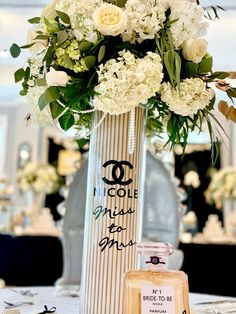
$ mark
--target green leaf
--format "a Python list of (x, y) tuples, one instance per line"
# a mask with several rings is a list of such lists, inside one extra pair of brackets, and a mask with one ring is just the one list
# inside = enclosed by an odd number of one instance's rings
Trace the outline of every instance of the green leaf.
[(47, 51), (43, 59), (43, 61), (46, 61), (46, 66), (50, 66), (54, 58), (55, 52), (55, 50), (53, 46), (50, 46), (47, 50)]
[(83, 148), (88, 142), (88, 139), (80, 139), (76, 140), (77, 143), (79, 147), (79, 148)]
[(73, 126), (75, 121), (74, 118), (73, 114), (72, 114), (69, 110), (65, 112), (59, 119), (59, 123), (62, 129), (66, 131), (71, 127)]
[(210, 58), (204, 58), (199, 65), (198, 72), (198, 73), (203, 74), (208, 73), (212, 71), (213, 60), (212, 57), (208, 57)]
[(74, 63), (72, 59), (71, 60), (69, 56), (65, 54), (62, 58), (63, 58), (63, 62), (69, 67), (67, 68), (72, 68), (74, 65)]
[(21, 68), (17, 70), (14, 74), (15, 79), (15, 83), (19, 82), (20, 81), (24, 78), (25, 74), (25, 72), (23, 68)]
[(60, 91), (58, 87), (52, 86), (50, 88), (49, 86), (45, 92), (45, 99), (47, 103), (50, 103), (55, 101), (59, 99), (60, 95)]
[(56, 12), (60, 19), (66, 24), (70, 24), (70, 18), (66, 13), (59, 11), (56, 10)]
[(47, 84), (45, 78), (41, 78), (43, 79), (37, 79), (36, 81), (36, 85), (39, 86), (47, 86)]
[(45, 93), (44, 93), (39, 97), (38, 104), (38, 105), (41, 111), (47, 106), (48, 102), (47, 102), (45, 97)]
[(175, 70), (174, 68), (175, 81), (178, 86), (180, 86), (180, 80), (181, 66), (182, 64), (180, 55), (176, 52), (174, 54), (174, 59), (175, 63), (174, 61)]
[(62, 30), (61, 32), (60, 30), (57, 34), (57, 38), (58, 44), (62, 44), (63, 43), (67, 40), (68, 36), (68, 33), (67, 32)]
[(54, 119), (58, 118), (64, 110), (65, 110), (63, 106), (62, 106), (57, 102), (56, 101), (51, 103), (50, 104), (50, 109), (53, 120)]
[(35, 40), (48, 40), (49, 37), (48, 36), (43, 34), (41, 34), (37, 35), (34, 39)]
[(17, 58), (20, 54), (21, 53), (21, 49), (18, 45), (14, 43), (10, 48), (10, 52), (12, 57), (15, 58)]
[(232, 98), (236, 98), (236, 88), (232, 88), (232, 87), (226, 91), (228, 96)]
[(51, 23), (48, 19), (44, 18), (44, 22), (48, 29), (54, 33), (56, 33), (58, 31), (58, 27)]
[(174, 84), (174, 51), (168, 51), (164, 53), (164, 63), (170, 79), (172, 87)]
[(121, 8), (125, 7), (126, 1), (128, 0), (117, 0), (116, 3), (117, 6)]
[(25, 71), (25, 80), (27, 81), (29, 79), (30, 75), (30, 67), (28, 66)]
[(229, 75), (229, 73), (225, 72), (221, 72), (220, 71), (212, 73), (210, 77), (208, 78), (212, 81), (217, 78), (220, 79), (224, 79), (228, 77)]
[(196, 75), (197, 74), (197, 70), (198, 66), (196, 63), (192, 62), (186, 62), (184, 66), (184, 71), (187, 76), (191, 76), (191, 77)]
[(86, 65), (89, 70), (91, 68), (95, 65), (96, 61), (96, 57), (91, 55), (92, 56), (86, 56), (84, 59)]
[(98, 57), (98, 62), (101, 62), (105, 55), (106, 47), (105, 45), (102, 45), (99, 50)]
[(28, 22), (32, 24), (39, 24), (41, 19), (40, 17), (33, 17), (35, 18), (28, 19)]
[(86, 41), (82, 41), (79, 45), (78, 47), (80, 51), (85, 51), (91, 48), (93, 45), (91, 42)]
[(31, 47), (37, 43), (29, 43), (31, 44), (24, 45), (19, 48), (23, 49), (27, 49)]

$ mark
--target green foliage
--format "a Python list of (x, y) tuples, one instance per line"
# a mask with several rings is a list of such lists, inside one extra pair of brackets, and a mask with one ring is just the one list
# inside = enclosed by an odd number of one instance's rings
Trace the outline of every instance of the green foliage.
[(22, 68), (18, 69), (14, 74), (15, 79), (15, 83), (16, 83), (22, 80), (25, 76), (25, 70)]
[(70, 17), (65, 13), (60, 11), (56, 11), (57, 14), (62, 21), (62, 22), (66, 24), (70, 24)]
[(63, 106), (62, 106), (56, 101), (54, 101), (50, 103), (50, 111), (53, 119), (57, 119), (63, 112), (65, 110)]
[(28, 22), (31, 24), (39, 24), (41, 19), (40, 17), (36, 17), (28, 19)]
[(62, 129), (66, 131), (68, 130), (74, 125), (75, 121), (73, 114), (68, 110), (59, 118), (59, 121), (58, 119), (60, 125)]
[(21, 49), (18, 45), (14, 43), (10, 48), (10, 53), (13, 58), (17, 58), (20, 54), (21, 53)]

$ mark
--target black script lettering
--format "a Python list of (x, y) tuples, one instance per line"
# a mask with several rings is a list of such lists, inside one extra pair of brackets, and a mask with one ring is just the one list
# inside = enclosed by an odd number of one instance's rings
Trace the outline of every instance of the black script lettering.
[(101, 247), (101, 252), (103, 252), (108, 246), (108, 248), (112, 248), (113, 247), (119, 251), (120, 251), (124, 248), (129, 247), (127, 246), (132, 246), (136, 244), (136, 242), (133, 242), (131, 239), (128, 244), (120, 243), (116, 240), (112, 239), (109, 239), (109, 237), (104, 237), (99, 243), (99, 247)]
[(110, 219), (114, 219), (118, 216), (130, 215), (134, 213), (135, 211), (130, 208), (126, 211), (123, 209), (120, 210), (116, 212), (117, 208), (117, 207), (114, 208), (116, 209), (112, 211), (112, 210), (105, 207), (106, 208), (102, 208), (101, 204), (94, 209), (93, 214), (95, 217), (95, 219), (98, 219), (102, 214), (103, 218), (106, 214), (108, 214)]
[(113, 223), (111, 223), (113, 224), (108, 227), (110, 233), (113, 233), (118, 232), (118, 233), (127, 229), (122, 227), (123, 226), (118, 226)]

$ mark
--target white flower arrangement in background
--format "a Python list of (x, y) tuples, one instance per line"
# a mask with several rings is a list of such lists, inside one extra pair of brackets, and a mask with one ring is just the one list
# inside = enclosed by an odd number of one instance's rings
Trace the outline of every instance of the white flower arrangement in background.
[(220, 170), (213, 173), (210, 184), (205, 192), (205, 196), (207, 203), (211, 204), (215, 204), (216, 208), (221, 209), (222, 209), (223, 205), (224, 198), (231, 198), (236, 199), (236, 168), (234, 167), (228, 167), (220, 169)]
[(51, 194), (55, 192), (60, 188), (61, 182), (61, 177), (57, 173), (56, 168), (48, 164), (44, 164), (33, 162), (29, 162), (23, 167), (18, 169), (17, 174), (17, 183), (19, 188), (22, 192), (31, 191), (37, 193), (43, 192), (47, 194)]

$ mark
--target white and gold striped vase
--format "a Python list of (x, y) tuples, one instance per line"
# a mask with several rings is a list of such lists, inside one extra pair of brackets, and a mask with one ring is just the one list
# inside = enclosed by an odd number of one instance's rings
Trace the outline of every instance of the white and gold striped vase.
[[(133, 154), (128, 154), (130, 113), (119, 115), (107, 115), (101, 126), (92, 133), (90, 145), (86, 209), (84, 239), (83, 265), (81, 291), (80, 314), (122, 314), (123, 276), (126, 270), (137, 268), (137, 260), (136, 243), (140, 241), (142, 230), (142, 206), (144, 189), (145, 159), (146, 152), (144, 131), (145, 125), (145, 111), (141, 108), (136, 108), (135, 115), (135, 148)], [(94, 126), (99, 122), (102, 116), (102, 112), (95, 112)]]

